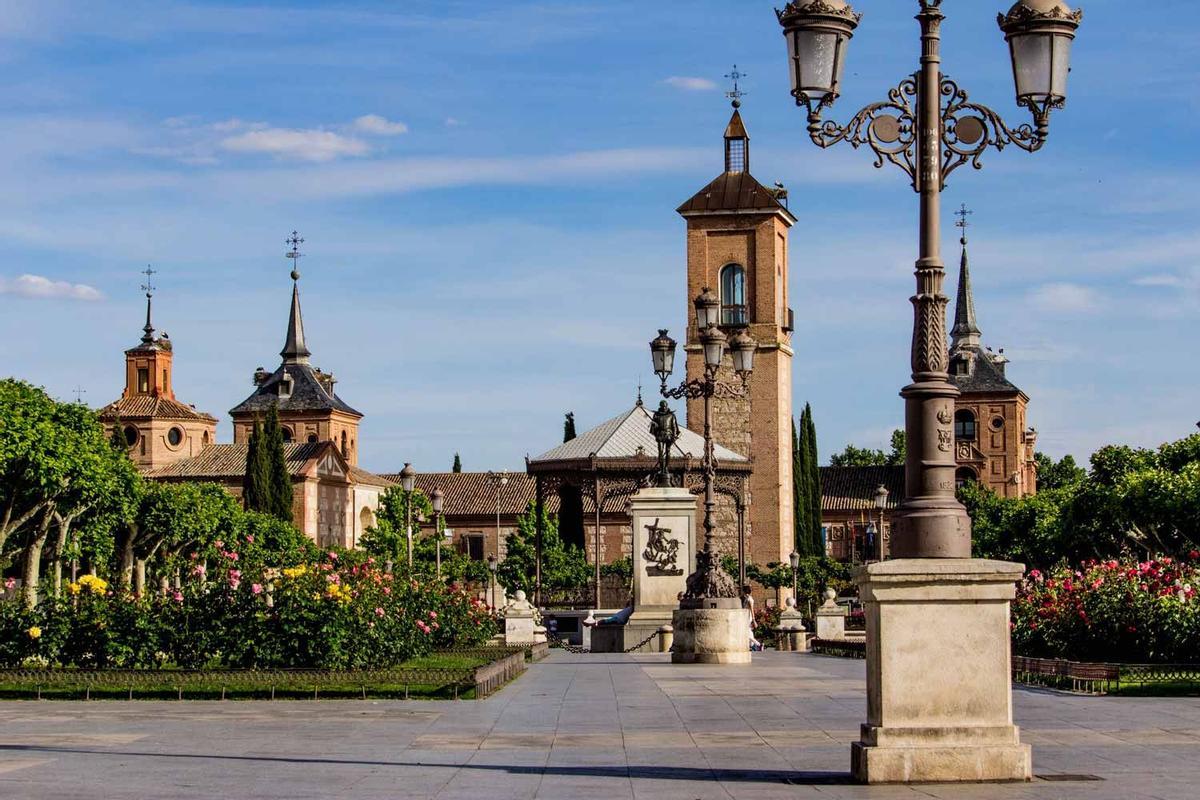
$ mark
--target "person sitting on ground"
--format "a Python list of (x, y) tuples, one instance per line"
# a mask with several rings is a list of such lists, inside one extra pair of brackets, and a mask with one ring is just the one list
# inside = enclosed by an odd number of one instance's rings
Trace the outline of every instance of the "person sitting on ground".
[(583, 625), (590, 627), (596, 625), (623, 625), (627, 623), (633, 612), (633, 605), (630, 603), (620, 611), (613, 615), (596, 620), (584, 620)]

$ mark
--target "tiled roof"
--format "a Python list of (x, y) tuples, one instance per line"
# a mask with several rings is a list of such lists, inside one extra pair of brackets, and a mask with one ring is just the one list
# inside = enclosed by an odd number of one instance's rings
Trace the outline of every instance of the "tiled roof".
[[(235, 444), (212, 444), (202, 450), (197, 456), (179, 461), (148, 473), (147, 478), (189, 478), (215, 480), (244, 477), (248, 444)], [(331, 443), (325, 442), (310, 443), (290, 443), (284, 445), (285, 460), (291, 476), (298, 476), (309, 461)]]
[(734, 211), (773, 213), (781, 213), (794, 220), (794, 216), (776, 198), (775, 193), (763, 186), (748, 172), (727, 172), (721, 174), (678, 208), (677, 213), (685, 216), (696, 213)]
[[(444, 513), (448, 516), (486, 516), (496, 514), (496, 488), (485, 472), (440, 472), (436, 473), (417, 473), (415, 480), (416, 488), (428, 496), (436, 487), (444, 493)], [(524, 513), (530, 503), (536, 501), (536, 482), (534, 477), (522, 472), (509, 472), (508, 477), (509, 482), (500, 491), (500, 513), (506, 517)], [(558, 513), (559, 499), (556, 493), (547, 493), (544, 501), (549, 512)], [(400, 474), (384, 474), (385, 479), (400, 485)]]
[(118, 417), (123, 420), (142, 419), (209, 420), (216, 420), (213, 416), (200, 412), (188, 405), (162, 396), (144, 395), (137, 395), (132, 397), (123, 397), (106, 406), (100, 410), (99, 415), (102, 420), (113, 421)]
[(904, 466), (829, 467), (819, 467), (822, 493), (822, 510), (826, 512), (866, 511), (875, 509), (875, 492), (881, 483), (888, 489), (887, 509), (892, 510), (899, 506), (904, 496)]
[(357, 483), (382, 487), (389, 487), (396, 483), (383, 476), (375, 474), (350, 464), (349, 470), (353, 480)]
[[(360, 417), (362, 414), (346, 404), (335, 393), (325, 390), (312, 367), (305, 363), (284, 363), (260, 385), (253, 394), (229, 411), (231, 415), (255, 413), (265, 414), (277, 403), (280, 413), (311, 411), (336, 410)], [(279, 385), (285, 373), (292, 378), (291, 394), (282, 398), (279, 393)]]
[[(997, 356), (981, 347), (962, 347), (950, 356), (950, 379), (962, 393), (989, 393), (994, 392), (1003, 393), (1008, 392), (1015, 393), (1021, 391), (1007, 379), (1002, 364), (994, 361)], [(955, 365), (973, 354), (973, 368), (968, 376), (956, 374)]]
[[(628, 411), (597, 426), (531, 460), (531, 464), (552, 461), (570, 461), (588, 459), (594, 456), (598, 458), (612, 458), (657, 457), (657, 443), (650, 432), (651, 414), (640, 402)], [(682, 458), (689, 456), (703, 458), (704, 448), (703, 438), (691, 430), (682, 427), (672, 456)], [(719, 445), (715, 445), (715, 454), (718, 461), (747, 463), (748, 458)]]

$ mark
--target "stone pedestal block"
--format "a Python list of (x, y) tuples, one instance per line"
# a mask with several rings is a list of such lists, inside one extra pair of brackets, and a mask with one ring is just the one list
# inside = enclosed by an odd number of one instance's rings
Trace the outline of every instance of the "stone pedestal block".
[(816, 612), (816, 638), (824, 640), (839, 640), (845, 638), (845, 609), (836, 603), (836, 592), (831, 589), (826, 589), (823, 603)]
[(504, 617), (504, 636), (506, 645), (527, 645), (546, 642), (545, 629), (538, 621), (536, 609), (527, 601), (524, 591), (518, 590), (513, 599), (501, 610)]
[[(749, 612), (742, 607), (712, 607), (702, 608), (679, 609), (674, 611), (672, 623), (673, 630), (672, 663), (742, 664), (751, 662), (749, 643), (751, 630)], [(725, 601), (713, 600), (714, 604), (721, 605)]]
[(779, 625), (775, 630), (777, 637), (777, 650), (784, 651), (807, 652), (809, 649), (806, 629), (803, 623), (803, 616), (795, 607), (796, 600), (792, 597), (787, 597), (785, 601), (785, 608), (780, 617)]
[(1031, 780), (1031, 749), (1020, 742), (1018, 728), (1012, 724), (1009, 605), (1024, 569), (1021, 564), (975, 559), (906, 559), (876, 563), (859, 569), (855, 576), (866, 613), (868, 719), (861, 729), (861, 740), (852, 746), (852, 772), (858, 781), (867, 783)]
[(670, 623), (672, 613), (678, 606), (680, 593), (686, 589), (686, 577), (695, 569), (695, 532), (696, 498), (686, 488), (644, 488), (630, 498), (630, 512), (632, 520), (633, 601), (634, 611), (630, 623), (656, 627)]

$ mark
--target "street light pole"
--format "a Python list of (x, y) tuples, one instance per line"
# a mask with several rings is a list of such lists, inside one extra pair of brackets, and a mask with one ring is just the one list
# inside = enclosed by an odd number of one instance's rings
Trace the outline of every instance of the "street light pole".
[(441, 530), (442, 522), (442, 515), (444, 504), (444, 496), (440, 488), (435, 487), (430, 496), (431, 505), (434, 513), (436, 573), (436, 577), (440, 582), (441, 576), (441, 560), (442, 534)]
[(412, 520), (412, 506), (416, 472), (410, 464), (406, 462), (400, 474), (402, 487), (405, 493), (406, 525), (407, 559), (408, 569), (411, 576), (413, 566), (413, 543)]
[[(497, 473), (493, 471), (489, 471), (486, 476), (495, 488), (495, 508), (496, 512), (495, 533), (495, 541), (496, 553), (489, 557), (489, 562), (494, 574), (496, 567), (492, 560), (498, 561), (501, 537), (501, 489), (509, 483), (508, 472)], [(540, 551), (536, 560), (535, 572), (537, 576), (536, 582), (540, 587)], [(493, 587), (493, 602), (494, 600), (494, 585)]]
[(903, 389), (907, 443), (904, 500), (893, 519), (892, 555), (901, 558), (969, 558), (971, 554), (971, 521), (955, 496), (953, 441), (954, 401), (960, 391), (949, 381), (945, 310), (949, 301), (943, 291), (945, 273), (940, 252), (940, 197), (947, 177), (964, 163), (978, 169), (989, 146), (999, 151), (1010, 144), (1029, 152), (1040, 150), (1048, 136), (1050, 111), (1065, 105), (1070, 46), (1083, 15), (1060, 0), (1019, 0), (998, 22), (1009, 44), (1018, 105), (1030, 110), (1034, 122), (1010, 128), (995, 110), (969, 100), (967, 92), (941, 73), (941, 0), (918, 0), (921, 47), (920, 70), (889, 91), (888, 100), (865, 106), (844, 126), (820, 116), (838, 98), (848, 44), (861, 18), (844, 0), (794, 0), (777, 13), (788, 45), (793, 98), (808, 111), (808, 133), (813, 142), (824, 149), (840, 142), (871, 148), (878, 168), (886, 161), (905, 171), (919, 195), (919, 237), (911, 360), (912, 382)]
[[(694, 302), (700, 341), (704, 359), (704, 374), (700, 377), (685, 381), (677, 387), (668, 388), (667, 382), (673, 370), (676, 342), (668, 336), (665, 329), (659, 329), (659, 336), (650, 343), (654, 369), (661, 381), (661, 395), (666, 398), (703, 399), (704, 423), (703, 427), (704, 451), (702, 466), (704, 477), (704, 519), (705, 543), (696, 558), (696, 571), (687, 578), (687, 589), (683, 596), (684, 607), (695, 607), (705, 599), (741, 597), (743, 590), (723, 569), (714, 550), (715, 528), (715, 481), (717, 464), (712, 429), (712, 401), (714, 397), (743, 398), (747, 395), (757, 345), (743, 328), (730, 339), (719, 328), (720, 302), (706, 287)], [(720, 382), (717, 378), (726, 350), (731, 353), (735, 371), (741, 382), (736, 384)]]

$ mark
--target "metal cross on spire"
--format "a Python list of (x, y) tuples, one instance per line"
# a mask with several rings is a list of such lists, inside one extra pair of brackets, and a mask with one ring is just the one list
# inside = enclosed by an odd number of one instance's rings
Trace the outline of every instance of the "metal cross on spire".
[(146, 269), (142, 271), (142, 274), (146, 275), (146, 282), (140, 287), (142, 291), (146, 293), (147, 298), (151, 297), (156, 288), (151, 282), (151, 275), (158, 273), (149, 265), (147, 265)]
[(967, 229), (970, 225), (967, 219), (968, 216), (973, 214), (974, 212), (968, 209), (964, 202), (958, 211), (953, 212), (956, 216), (960, 217), (959, 221), (955, 223), (955, 226), (963, 230), (960, 239), (961, 244), (965, 245), (967, 242)]
[(75, 395), (75, 402), (78, 404), (82, 404), (82, 395), (86, 394), (86, 390), (82, 386), (77, 384), (77, 386), (72, 390)]
[(745, 78), (746, 74), (739, 71), (736, 64), (734, 64), (732, 70), (724, 76), (732, 81), (733, 88), (724, 95), (731, 100), (734, 108), (739, 108), (741, 104), (741, 97), (745, 96), (747, 93), (740, 90), (739, 85), (740, 79)]
[(290, 236), (284, 242), (290, 246), (290, 250), (284, 255), (293, 261), (293, 268), (291, 274), (292, 280), (297, 280), (300, 276), (298, 269), (298, 261), (303, 255), (299, 250), (299, 245), (305, 241), (294, 229)]

